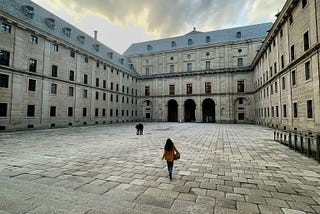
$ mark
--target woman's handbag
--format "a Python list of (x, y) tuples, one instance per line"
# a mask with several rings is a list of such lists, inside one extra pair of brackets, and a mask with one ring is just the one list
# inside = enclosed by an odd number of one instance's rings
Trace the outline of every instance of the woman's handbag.
[(180, 159), (180, 153), (175, 153), (174, 156), (174, 160), (176, 160)]

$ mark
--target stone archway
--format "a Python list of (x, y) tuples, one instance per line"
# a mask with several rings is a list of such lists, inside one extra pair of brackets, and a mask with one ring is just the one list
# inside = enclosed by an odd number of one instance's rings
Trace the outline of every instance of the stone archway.
[(176, 100), (171, 99), (171, 100), (168, 101), (168, 122), (177, 122), (178, 120), (178, 105)]
[(194, 122), (196, 121), (195, 114), (196, 104), (193, 99), (189, 99), (184, 102), (184, 121), (187, 122)]
[(213, 123), (215, 123), (215, 103), (212, 99), (208, 98), (204, 100), (203, 99), (202, 106), (202, 122)]

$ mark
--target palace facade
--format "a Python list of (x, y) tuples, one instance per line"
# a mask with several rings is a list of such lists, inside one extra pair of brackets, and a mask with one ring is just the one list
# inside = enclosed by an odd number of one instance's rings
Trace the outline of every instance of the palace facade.
[(200, 32), (195, 29), (186, 35), (133, 44), (121, 55), (98, 41), (96, 35), (91, 37), (63, 20), (28, 0), (0, 0), (0, 52), (0, 130), (18, 130), (138, 121), (238, 123), (255, 123), (281, 129), (307, 131), (320, 131), (320, 77), (319, 32), (320, 12), (317, 0), (288, 0), (274, 22), (206, 32)]

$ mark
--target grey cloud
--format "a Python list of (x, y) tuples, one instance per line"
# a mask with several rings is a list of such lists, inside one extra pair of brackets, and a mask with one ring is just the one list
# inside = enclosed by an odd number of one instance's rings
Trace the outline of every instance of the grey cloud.
[[(178, 0), (89, 0), (71, 0), (67, 1), (59, 0), (50, 0), (51, 3), (60, 4), (64, 5), (65, 8), (79, 14), (88, 13), (98, 14), (101, 16), (114, 23), (119, 23), (125, 26), (138, 17), (139, 17), (146, 8), (149, 11), (146, 22), (145, 30), (149, 33), (157, 33), (161, 37), (180, 35), (192, 30), (194, 24), (198, 30), (212, 30), (221, 28), (227, 26), (242, 24), (243, 20), (245, 21), (246, 17), (243, 17), (241, 11), (246, 10), (246, 5), (248, 5), (248, 0)], [(142, 23), (134, 23), (138, 25), (142, 25)], [(253, 2), (257, 0), (249, 0)]]

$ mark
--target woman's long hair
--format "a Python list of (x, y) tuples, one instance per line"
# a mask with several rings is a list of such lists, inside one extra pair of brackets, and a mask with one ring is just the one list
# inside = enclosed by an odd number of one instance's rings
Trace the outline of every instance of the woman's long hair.
[(165, 150), (167, 151), (171, 151), (173, 148), (173, 144), (172, 140), (168, 138), (165, 145)]

